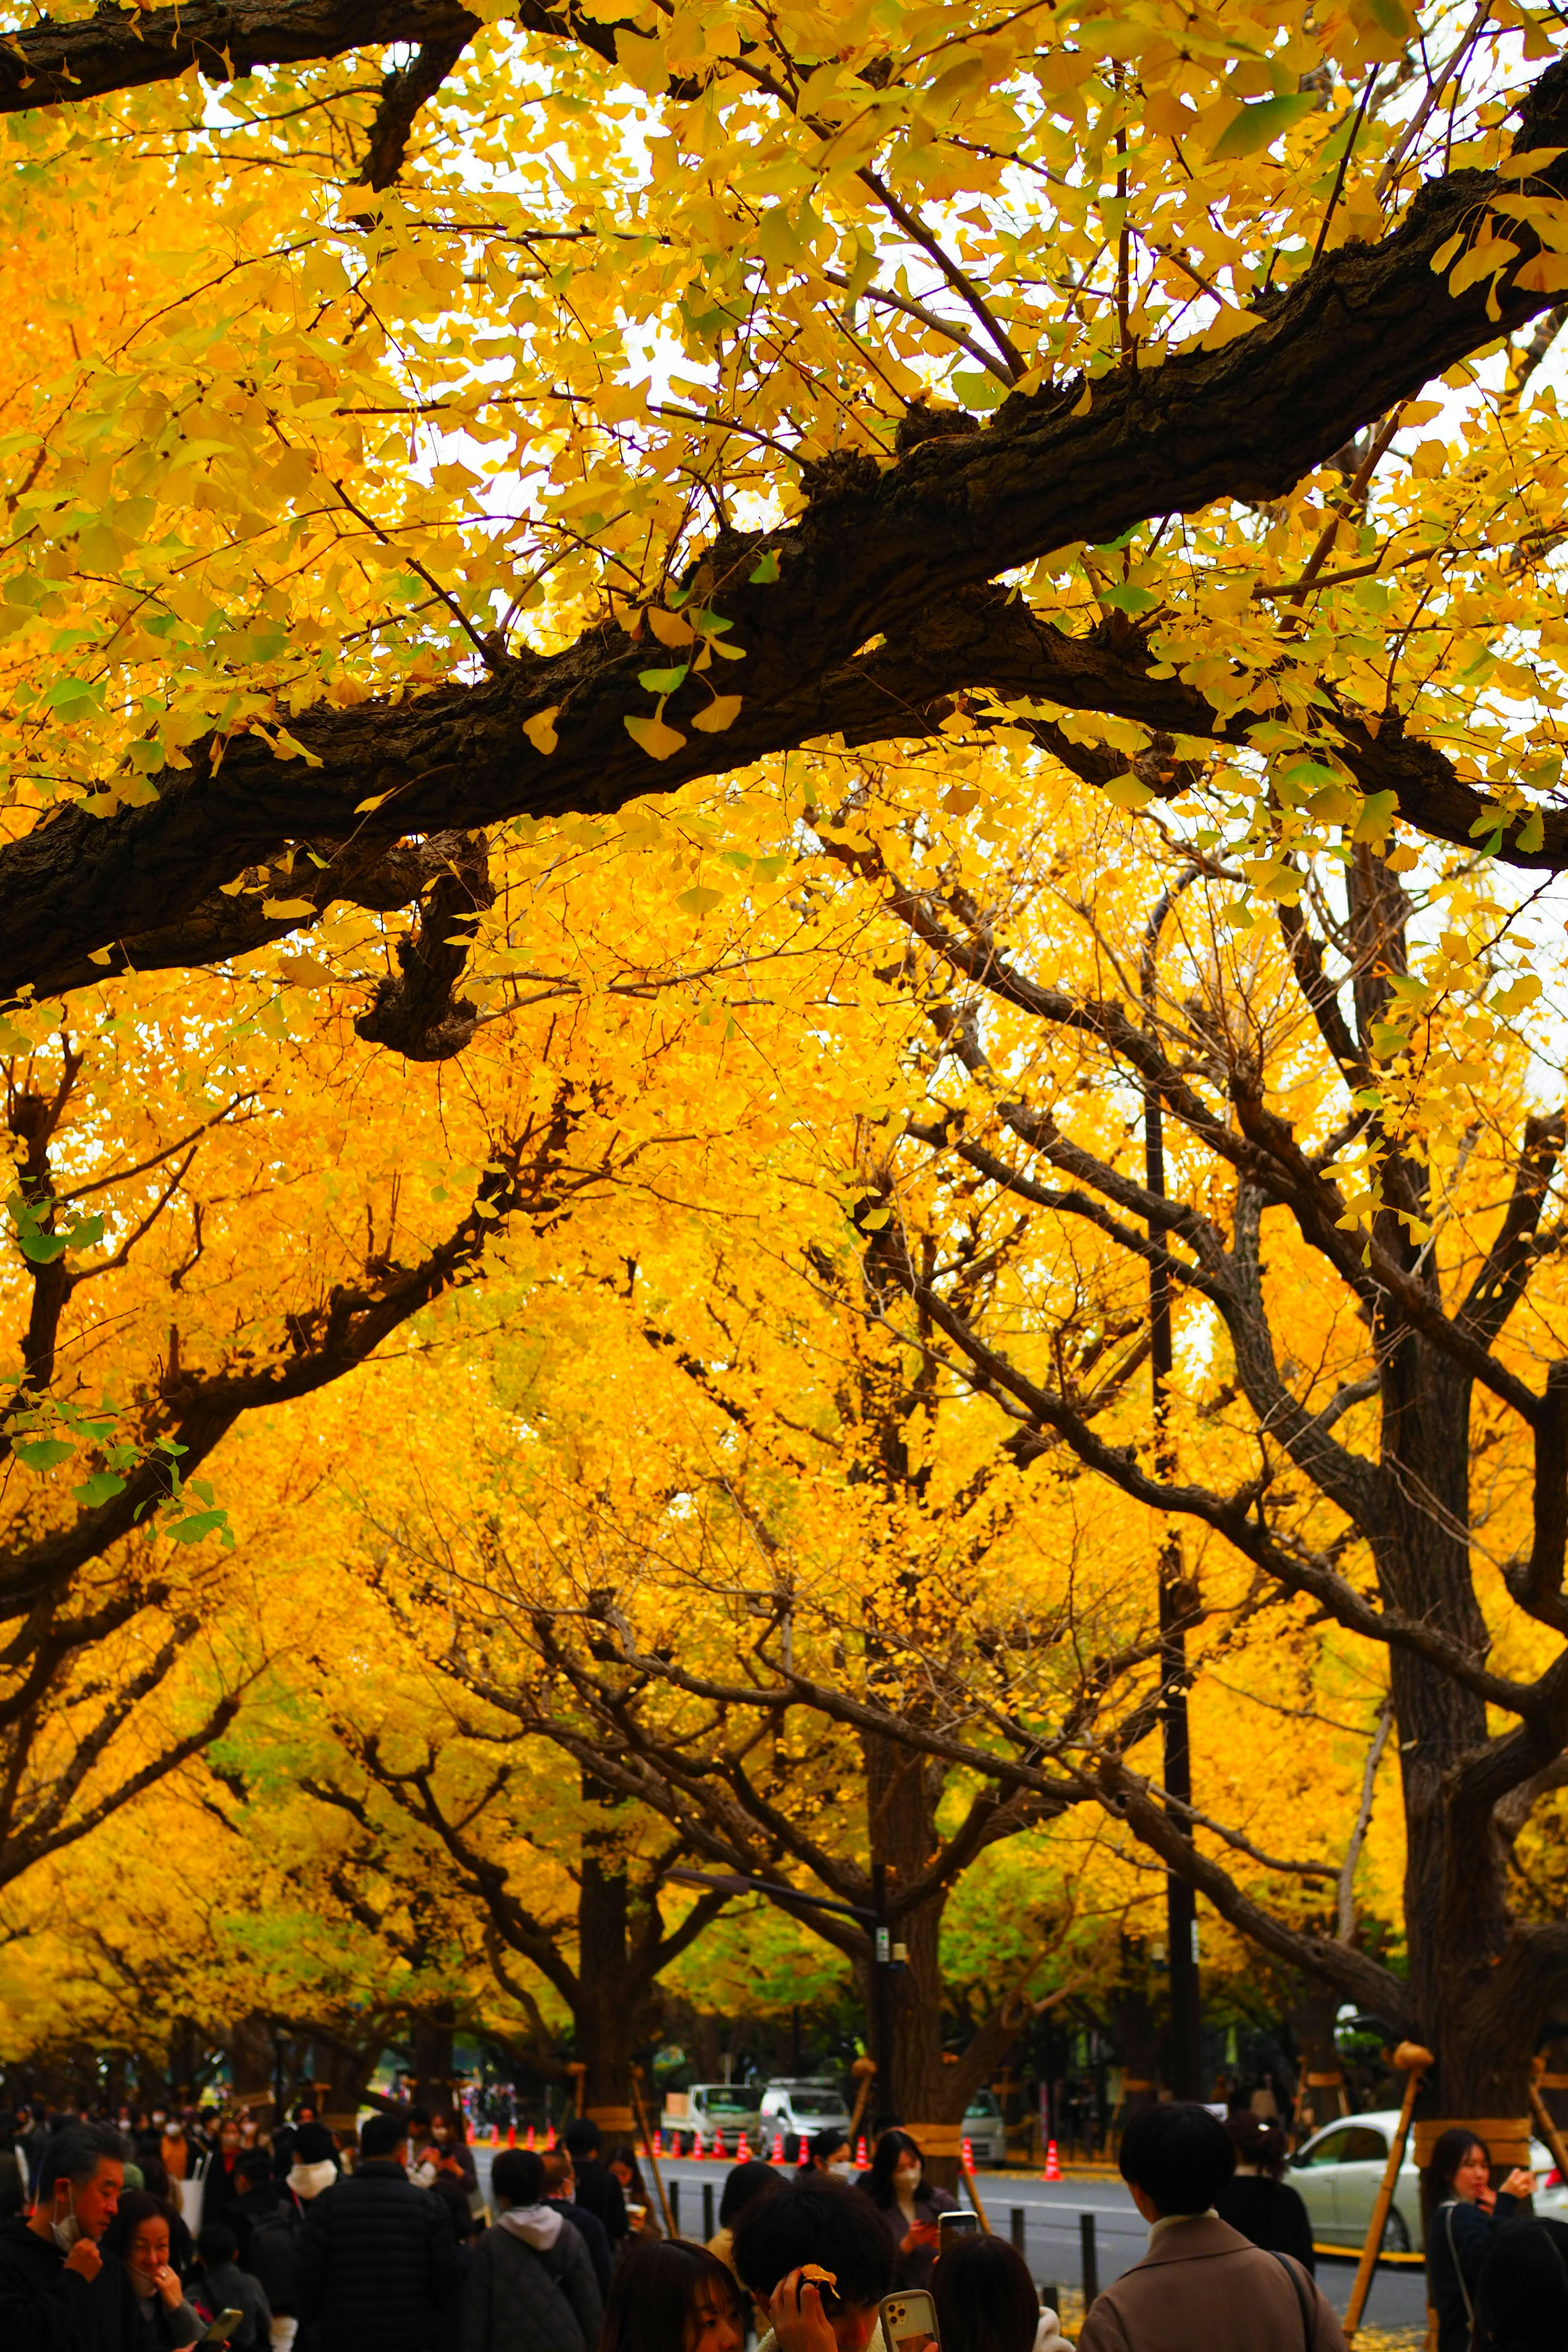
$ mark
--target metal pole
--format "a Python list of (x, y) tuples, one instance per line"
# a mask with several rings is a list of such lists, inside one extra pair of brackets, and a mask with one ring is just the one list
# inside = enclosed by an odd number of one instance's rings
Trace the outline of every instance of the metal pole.
[(1017, 2252), (1024, 2253), (1026, 2250), (1026, 2209), (1015, 2207), (1010, 2209), (1010, 2234), (1011, 2243)]
[(678, 2238), (680, 2234), (680, 2200), (681, 2185), (679, 2179), (672, 2179), (668, 2189), (668, 2200), (673, 2226), (673, 2234)]
[[(1171, 1522), (1159, 1553), (1160, 1679), (1165, 1790), (1178, 1806), (1192, 1804), (1192, 1786), (1184, 1627), (1189, 1602), (1180, 1532)], [(1203, 2096), (1201, 1996), (1198, 1965), (1195, 1895), (1189, 1882), (1172, 1871), (1165, 1881), (1171, 2010), (1171, 2078), (1175, 2097), (1195, 2101)], [(1169, 1389), (1173, 1364), (1170, 1277), (1163, 1265), (1150, 1269), (1151, 1383), (1156, 1473), (1163, 1479), (1173, 1479), (1177, 1465), (1169, 1426)], [(1157, 903), (1146, 932), (1141, 968), (1145, 1033), (1152, 1036), (1159, 935), (1176, 894), (1199, 876), (1190, 868)], [(1160, 1201), (1165, 1199), (1163, 1105), (1157, 1087), (1146, 1078), (1144, 1085), (1146, 1189)], [(1161, 1249), (1168, 1246), (1169, 1234), (1151, 1220), (1150, 1237)]]
[(714, 2209), (714, 2187), (711, 2180), (705, 2180), (702, 2184), (703, 2228), (704, 2243), (710, 2241), (715, 2233), (716, 2227)]
[(1099, 2291), (1095, 2213), (1091, 2210), (1081, 2212), (1079, 2216), (1083, 2307), (1086, 2314), (1098, 2297)]

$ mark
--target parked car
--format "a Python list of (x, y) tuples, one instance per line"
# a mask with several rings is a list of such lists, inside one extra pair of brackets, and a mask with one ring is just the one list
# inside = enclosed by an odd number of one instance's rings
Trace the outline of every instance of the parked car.
[(726, 2153), (733, 2155), (741, 2131), (746, 2132), (755, 2152), (760, 2128), (760, 2102), (755, 2088), (742, 2084), (698, 2084), (684, 2092), (668, 2093), (661, 2120), (662, 2131), (677, 2154), (712, 2154), (717, 2138), (721, 2137)]
[(994, 2094), (986, 2088), (976, 2093), (966, 2110), (963, 2123), (963, 2134), (969, 2140), (974, 2165), (992, 2167), (1006, 2161), (1006, 2133), (1001, 2108)]
[[(1321, 2245), (1359, 2246), (1363, 2243), (1398, 2121), (1397, 2110), (1371, 2112), (1338, 2120), (1314, 2135), (1291, 2159), (1289, 2179), (1306, 2204), (1314, 2242)], [(1384, 2252), (1424, 2252), (1419, 2173), (1408, 2142), (1382, 2236)], [(1538, 2214), (1568, 2222), (1568, 2192), (1545, 2146), (1531, 2140), (1530, 2164), (1538, 2180), (1533, 2207)]]
[(802, 2142), (819, 2131), (831, 2127), (848, 2133), (851, 2118), (839, 2084), (830, 2077), (810, 2078), (780, 2078), (769, 2084), (762, 2097), (760, 2117), (764, 2154), (771, 2155), (775, 2134), (782, 2133), (785, 2161), (798, 2162)]

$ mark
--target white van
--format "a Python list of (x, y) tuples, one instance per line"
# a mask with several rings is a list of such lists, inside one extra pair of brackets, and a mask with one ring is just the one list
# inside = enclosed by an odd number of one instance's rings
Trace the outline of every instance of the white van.
[(761, 2152), (771, 2158), (775, 2134), (783, 2134), (785, 2161), (799, 2162), (803, 2145), (817, 2132), (832, 2127), (847, 2134), (850, 2126), (850, 2114), (838, 2084), (830, 2077), (813, 2078), (781, 2078), (768, 2084), (760, 2105), (760, 2128), (763, 2145)]

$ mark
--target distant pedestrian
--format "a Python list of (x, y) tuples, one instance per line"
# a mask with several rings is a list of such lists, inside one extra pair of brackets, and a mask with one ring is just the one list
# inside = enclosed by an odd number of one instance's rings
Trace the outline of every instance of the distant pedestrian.
[(560, 2207), (565, 2218), (576, 2228), (587, 2249), (602, 2303), (607, 2302), (612, 2281), (613, 2257), (609, 2241), (601, 2221), (575, 2200), (575, 2177), (571, 2156), (559, 2147), (542, 2155), (546, 2200)]
[(1102, 2292), (1084, 2320), (1078, 2352), (1138, 2352), (1156, 2344), (1162, 2352), (1345, 2352), (1339, 2321), (1313, 2279), (1289, 2258), (1257, 2247), (1221, 2220), (1214, 2208), (1233, 2173), (1236, 2151), (1224, 2126), (1203, 2105), (1173, 2101), (1131, 2116), (1121, 2137), (1120, 2167), (1140, 2213), (1151, 2226), (1150, 2248), (1141, 2262)]
[(344, 2347), (374, 2347), (374, 2352), (436, 2352), (442, 2339), (447, 2305), (459, 2273), (458, 2253), (443, 2203), (407, 2179), (407, 2125), (399, 2114), (370, 2116), (360, 2131), (360, 2168), (315, 2196), (307, 2205), (295, 2260), (295, 2292), (303, 2347), (310, 2352), (344, 2352)]
[(547, 2200), (543, 2158), (532, 2151), (510, 2149), (497, 2155), (491, 2170), (491, 2194), (499, 2217), (473, 2249), (464, 2298), (461, 2334), (462, 2352), (596, 2352), (604, 2313), (596, 2281), (584, 2241), (558, 2204)]
[(624, 2141), (613, 2147), (607, 2160), (607, 2170), (620, 2187), (631, 2232), (634, 2237), (661, 2237), (663, 2233), (633, 2145)]
[(802, 2142), (799, 2170), (802, 2176), (815, 2173), (853, 2179), (857, 2172), (849, 2137), (837, 2126), (828, 2126)]
[(1489, 2188), (1490, 2149), (1467, 2126), (1454, 2126), (1440, 2135), (1434, 2145), (1424, 2179), (1427, 2211), (1426, 2239), (1429, 2297), (1438, 2317), (1437, 2352), (1469, 2352), (1479, 2274), (1496, 2228), (1516, 2218), (1533, 2188), (1533, 2175), (1520, 2168), (1510, 2171), (1499, 2191)]
[(576, 2201), (596, 2215), (604, 2227), (614, 2254), (630, 2232), (621, 2185), (599, 2159), (601, 2135), (597, 2126), (585, 2116), (574, 2117), (563, 2134), (563, 2143), (573, 2160), (576, 2180)]
[(226, 2222), (213, 2222), (200, 2231), (195, 2243), (201, 2266), (195, 2290), (210, 2324), (227, 2310), (237, 2310), (242, 2317), (227, 2340), (234, 2352), (266, 2352), (270, 2343), (273, 2315), (266, 2292), (258, 2278), (239, 2266), (237, 2236)]
[(929, 2286), (939, 2245), (939, 2219), (942, 2212), (958, 2210), (956, 2199), (925, 2183), (923, 2153), (916, 2140), (900, 2128), (886, 2130), (878, 2140), (870, 2170), (859, 2178), (858, 2186), (880, 2214), (895, 2250), (894, 2286), (906, 2287)]
[(0, 2221), (11, 2219), (21, 2212), (26, 2202), (26, 2175), (25, 2160), (16, 2145), (16, 2120), (10, 2111), (0, 2114)]
[(138, 2322), (134, 2340), (141, 2352), (171, 2352), (196, 2342), (204, 2326), (184, 2294), (181, 2280), (170, 2259), (174, 2214), (166, 2201), (144, 2190), (124, 2195), (105, 2234), (105, 2250), (121, 2261), (135, 2300)]
[(35, 2208), (29, 2219), (0, 2222), (0, 2344), (6, 2352), (136, 2352), (139, 2316), (126, 2272), (113, 2255), (100, 2253), (100, 2242), (115, 2216), (122, 2183), (125, 2143), (119, 2133), (100, 2126), (70, 2126), (49, 2137), (39, 2155)]
[(1270, 2252), (1286, 2253), (1315, 2275), (1315, 2256), (1309, 2217), (1301, 2196), (1282, 2179), (1287, 2151), (1284, 2132), (1256, 2110), (1231, 2113), (1225, 2127), (1236, 2148), (1236, 2170), (1215, 2202), (1219, 2218), (1255, 2245)]
[(752, 2159), (732, 2167), (726, 2177), (719, 2203), (718, 2226), (707, 2248), (733, 2272), (732, 2241), (735, 2228), (742, 2215), (757, 2199), (782, 2192), (788, 2184), (765, 2162)]
[(942, 2253), (934, 2270), (932, 2288), (942, 2352), (1065, 2352), (1058, 2313), (1042, 2305), (1026, 2264), (1014, 2246), (1005, 2239), (977, 2234), (960, 2238)]
[(1499, 2227), (1482, 2262), (1476, 2292), (1475, 2352), (1561, 2352), (1568, 2343), (1568, 2227), (1534, 2221), (1515, 2221)]
[(681, 2240), (634, 2243), (617, 2268), (597, 2352), (742, 2352), (746, 2316), (737, 2284), (724, 2265), (704, 2249)]

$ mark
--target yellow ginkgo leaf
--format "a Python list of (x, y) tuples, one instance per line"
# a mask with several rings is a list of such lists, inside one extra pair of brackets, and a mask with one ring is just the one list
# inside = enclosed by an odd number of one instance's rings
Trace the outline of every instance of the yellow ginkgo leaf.
[(539, 711), (524, 721), (522, 730), (535, 750), (542, 756), (549, 756), (557, 749), (558, 738), (555, 723), (561, 706), (555, 704)]
[(649, 605), (646, 612), (647, 624), (654, 636), (663, 645), (669, 647), (684, 646), (692, 643), (695, 634), (689, 623), (681, 616), (658, 606)]
[(707, 708), (692, 719), (691, 725), (699, 731), (716, 733), (727, 730), (732, 724), (742, 707), (742, 698), (739, 695), (716, 697)]
[(687, 740), (683, 734), (667, 725), (659, 715), (645, 718), (629, 716), (624, 718), (624, 727), (633, 740), (652, 758), (661, 761), (667, 759), (682, 747)]

